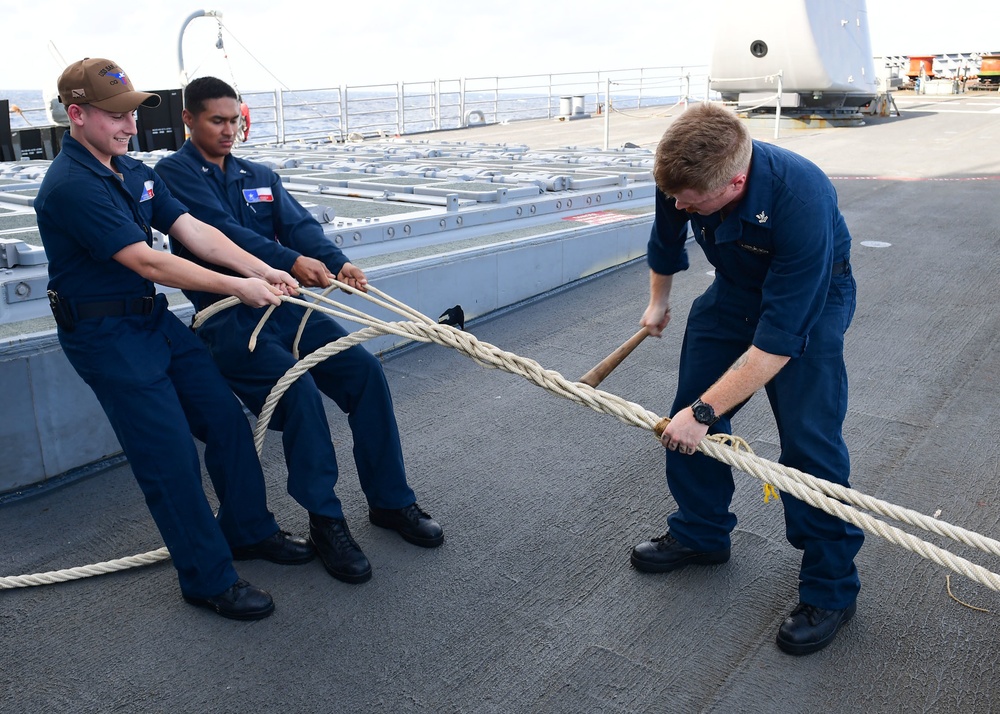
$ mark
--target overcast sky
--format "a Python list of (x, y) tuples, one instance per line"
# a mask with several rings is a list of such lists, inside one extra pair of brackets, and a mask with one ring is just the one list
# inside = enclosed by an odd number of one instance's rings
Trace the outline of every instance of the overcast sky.
[[(504, 76), (709, 63), (716, 16), (726, 0), (371, 0), (362, 3), (333, 0), (220, 0), (200, 7), (222, 11), (228, 63), (214, 45), (219, 29), (214, 19), (200, 18), (190, 23), (184, 36), (184, 63), (191, 74), (215, 74), (245, 90), (285, 87), (296, 89), (469, 77)], [(118, 61), (140, 88), (163, 89), (178, 86), (177, 38), (183, 22), (199, 5), (165, 0), (108, 5), (62, 0), (0, 0), (4, 31), (0, 46), (0, 89), (41, 89), (55, 80), (63, 66), (48, 49), (50, 40), (67, 63), (90, 55)], [(950, 3), (926, 0), (867, 0), (873, 54), (910, 55), (1000, 50), (1000, 0), (968, 0)]]

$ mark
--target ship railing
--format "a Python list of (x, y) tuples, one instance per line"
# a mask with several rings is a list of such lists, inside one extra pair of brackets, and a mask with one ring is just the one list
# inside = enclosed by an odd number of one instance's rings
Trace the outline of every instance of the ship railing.
[(779, 139), (783, 88), (782, 86), (783, 69), (775, 73), (766, 75), (746, 77), (730, 78), (706, 77), (706, 93), (710, 92), (714, 85), (717, 89), (720, 84), (724, 85), (728, 83), (746, 83), (761, 80), (766, 84), (775, 84), (775, 93), (752, 93), (753, 103), (744, 105), (737, 102), (725, 101), (725, 90), (719, 90), (723, 96), (724, 104), (732, 107), (735, 111), (748, 113), (761, 108), (775, 106), (775, 117), (774, 138)]
[[(45, 107), (21, 107), (18, 105), (10, 104), (8, 111), (11, 116), (11, 119), (18, 118), (28, 127), (33, 127), (50, 126), (51, 122)], [(19, 128), (18, 121), (12, 121), (12, 128)]]
[[(638, 109), (646, 106), (667, 107), (664, 116), (677, 107), (687, 107), (690, 101), (712, 100), (712, 93), (707, 82), (707, 75), (696, 77), (696, 86), (703, 86), (707, 88), (703, 96), (697, 97), (692, 95), (692, 72), (689, 70), (683, 74), (654, 78), (646, 76), (635, 78), (614, 78), (610, 76), (606, 78), (604, 89), (604, 102), (598, 104), (598, 113), (604, 113), (604, 149), (609, 150), (610, 137), (611, 115), (615, 113), (625, 115), (631, 109)], [(644, 105), (644, 92), (646, 100)], [(655, 99), (650, 101), (652, 95)]]
[[(243, 91), (241, 96), (251, 109), (250, 143), (295, 141), (309, 139), (329, 138), (334, 141), (343, 141), (342, 115), (343, 111), (343, 94), (340, 88), (321, 88), (290, 91), (279, 88), (271, 91)], [(306, 125), (310, 122), (322, 122), (321, 127)]]
[(507, 76), (498, 76), (362, 85), (345, 85), (327, 89), (255, 91), (242, 93), (253, 115), (249, 143), (308, 141), (345, 141), (356, 138), (402, 135), (516, 121), (562, 117), (569, 98), (576, 113), (600, 113), (611, 103), (618, 109), (669, 106), (690, 98), (692, 87), (706, 86), (707, 68), (703, 66), (666, 66), (661, 67)]

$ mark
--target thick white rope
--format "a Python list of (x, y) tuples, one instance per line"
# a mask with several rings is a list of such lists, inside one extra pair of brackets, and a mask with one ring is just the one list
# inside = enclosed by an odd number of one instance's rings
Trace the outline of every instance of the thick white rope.
[[(485, 367), (498, 368), (519, 375), (550, 392), (659, 435), (668, 421), (632, 402), (581, 383), (568, 381), (556, 371), (543, 369), (537, 362), (502, 350), (453, 327), (440, 324), (369, 285), (367, 294), (336, 281), (324, 294), (307, 293), (315, 302), (284, 296), (283, 301), (302, 306), (307, 310), (295, 339), (295, 353), (306, 321), (313, 310), (367, 326), (323, 347), (298, 362), (280, 378), (265, 401), (254, 432), (256, 449), (260, 455), (268, 425), (279, 400), (291, 385), (311, 367), (344, 350), (380, 335), (395, 335), (422, 342), (433, 342), (458, 350)], [(747, 473), (813, 506), (853, 524), (996, 591), (1000, 591), (1000, 576), (858, 510), (853, 505), (1000, 556), (1000, 542), (911, 510), (900, 507), (757, 456), (741, 438), (722, 434), (707, 436), (699, 446), (700, 452)], [(0, 589), (50, 584), (141, 566), (169, 558), (166, 547), (147, 553), (97, 564), (39, 574), (0, 578)], [(326, 297), (335, 287), (360, 296), (407, 318), (404, 322), (384, 322)], [(212, 316), (240, 302), (234, 297), (214, 304), (197, 315), (193, 326), (199, 326)], [(258, 333), (272, 313), (275, 305), (266, 311), (251, 338), (250, 350), (254, 349)]]
[[(1000, 556), (1000, 542), (974, 532), (815, 477), (793, 468), (771, 462), (755, 455), (742, 440), (725, 434), (705, 438), (698, 449), (707, 455), (741, 470), (786, 493), (995, 590), (1000, 592), (1000, 576), (988, 570), (855, 509), (853, 505)], [(420, 322), (385, 323), (328, 299), (325, 292), (319, 300), (364, 316), (359, 317), (291, 298), (286, 299), (310, 310), (316, 310), (369, 326), (319, 349), (292, 367), (275, 385), (264, 404), (255, 429), (255, 444), (260, 454), (270, 419), (282, 394), (307, 370), (331, 356), (373, 337), (388, 334), (407, 336), (422, 342), (432, 341), (458, 350), (481, 365), (518, 374), (550, 392), (615, 417), (626, 423), (660, 433), (667, 422), (639, 405), (581, 383), (568, 381), (557, 372), (543, 369), (538, 363), (480, 341), (471, 334), (437, 323), (419, 313)], [(338, 282), (335, 286), (362, 297), (410, 318), (416, 312), (406, 306), (404, 312)]]
[(151, 564), (169, 559), (169, 555), (166, 546), (156, 550), (141, 554), (94, 564), (66, 569), (28, 575), (12, 576), (0, 578), (0, 590), (53, 584), (110, 573)]

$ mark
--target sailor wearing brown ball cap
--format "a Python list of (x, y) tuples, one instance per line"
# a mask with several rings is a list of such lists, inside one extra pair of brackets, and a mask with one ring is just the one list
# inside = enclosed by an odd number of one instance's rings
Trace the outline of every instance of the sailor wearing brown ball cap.
[[(296, 293), (297, 281), (236, 246), (222, 232), (194, 218), (147, 165), (126, 154), (136, 131), (135, 109), (160, 104), (158, 95), (137, 91), (117, 63), (96, 57), (71, 64), (56, 81), (70, 124), (60, 151), (47, 170), (33, 206), (48, 260), (48, 293), (62, 351), (104, 408), (177, 570), (183, 598), (228, 618), (252, 620), (269, 616), (275, 607), (270, 594), (240, 578), (233, 564), (234, 551), (250, 548), (255, 556), (285, 564), (305, 563), (314, 557), (309, 543), (282, 531), (267, 508), (264, 480), (248, 423), (241, 408), (200, 340), (172, 313), (156, 284), (236, 296), (255, 307), (280, 304), (279, 295)], [(202, 260), (229, 269), (224, 275), (153, 247), (153, 229), (177, 239)], [(205, 444), (205, 465), (219, 500), (217, 517), (206, 498), (198, 452), (192, 435)]]

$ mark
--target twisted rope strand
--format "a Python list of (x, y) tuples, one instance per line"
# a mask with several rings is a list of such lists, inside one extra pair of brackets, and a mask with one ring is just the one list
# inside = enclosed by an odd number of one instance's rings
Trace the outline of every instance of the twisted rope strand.
[(784, 467), (756, 458), (768, 466), (746, 459), (747, 455), (726, 447), (710, 439), (705, 439), (698, 448), (711, 457), (735, 467), (815, 507), (945, 567), (959, 573), (996, 591), (1000, 591), (1000, 576), (982, 567), (931, 544), (826, 495), (819, 490), (783, 471)]
[[(302, 374), (331, 356), (378, 336), (394, 335), (421, 342), (432, 342), (455, 349), (484, 367), (500, 369), (522, 377), (550, 392), (659, 435), (669, 421), (637, 404), (581, 383), (568, 381), (556, 371), (544, 369), (539, 363), (478, 340), (474, 335), (437, 322), (368, 284), (366, 293), (335, 280), (323, 293), (308, 292), (313, 301), (283, 295), (282, 300), (307, 309), (295, 339), (296, 359), (298, 343), (308, 317), (315, 311), (364, 325), (362, 329), (330, 343), (297, 362), (276, 383), (265, 402), (254, 431), (255, 448), (260, 455), (268, 424), (281, 397)], [(903, 508), (757, 456), (741, 437), (726, 434), (708, 435), (699, 445), (699, 451), (755, 477), (773, 487), (994, 590), (1000, 592), (1000, 576), (858, 510), (856, 506), (1000, 556), (1000, 542), (909, 509)], [(64, 582), (153, 563), (170, 557), (165, 547), (143, 554), (97, 564), (39, 574), (0, 578), (0, 589)], [(337, 287), (406, 318), (405, 322), (384, 322), (326, 296)], [(196, 314), (193, 326), (198, 327), (214, 315), (240, 302), (237, 298), (227, 298)], [(276, 306), (271, 306), (264, 314), (250, 338), (250, 350), (256, 346), (256, 338)]]
[[(979, 549), (994, 555), (1000, 555), (1000, 541), (993, 539), (910, 509), (904, 508), (876, 498), (851, 488), (822, 479), (818, 479), (792, 467), (777, 465), (760, 457), (753, 453), (733, 452), (733, 463), (726, 462), (751, 475), (756, 475), (754, 468), (766, 469), (770, 472), (787, 474), (792, 479), (838, 501), (843, 501), (858, 507)], [(722, 460), (721, 453), (712, 457)]]
[(52, 584), (101, 575), (155, 563), (169, 559), (169, 555), (166, 546), (146, 553), (84, 566), (29, 575), (13, 576), (0, 578), (0, 590)]
[[(818, 508), (996, 590), (1000, 590), (1000, 576), (846, 505), (843, 501), (1000, 556), (1000, 542), (909, 509), (902, 508), (832, 482), (816, 478), (799, 470), (770, 462), (755, 455), (741, 438), (731, 445), (733, 439), (729, 434), (706, 438), (699, 447), (703, 453), (749, 474)], [(450, 326), (440, 325), (426, 318), (421, 333), (436, 343), (454, 348), (486, 367), (499, 368), (521, 376), (553, 393), (615, 417), (626, 423), (660, 433), (668, 420), (661, 420), (640, 406), (582, 384), (569, 382), (557, 372), (543, 369), (538, 363), (498, 349)], [(268, 423), (281, 396), (306, 369), (351, 346), (339, 340), (313, 353), (314, 360), (294, 366), (277, 383), (266, 401), (255, 431), (255, 443), (260, 452)], [(383, 327), (394, 334), (407, 328), (407, 323), (383, 323)]]

